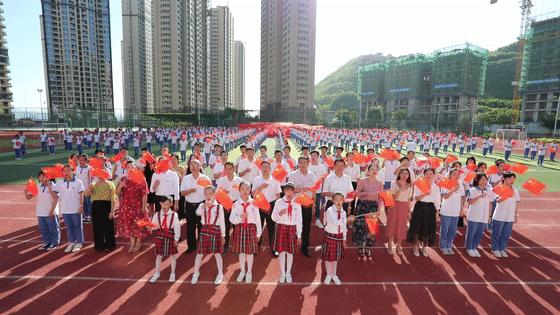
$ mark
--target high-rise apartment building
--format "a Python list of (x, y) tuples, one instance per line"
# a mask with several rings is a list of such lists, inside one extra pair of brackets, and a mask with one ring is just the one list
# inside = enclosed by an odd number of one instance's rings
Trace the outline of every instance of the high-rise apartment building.
[(234, 108), (240, 110), (245, 110), (245, 47), (242, 41), (235, 41), (234, 44), (233, 79), (233, 100)]
[(3, 1), (0, 1), (0, 115), (11, 115), (11, 105), (12, 99), (11, 84), (9, 76), (9, 60), (6, 37), (6, 31), (4, 21)]
[(112, 114), (114, 110), (113, 99), (109, 0), (42, 0), (42, 13), (41, 17), (42, 37), (48, 106), (51, 113), (63, 112), (68, 113), (75, 113), (81, 110), (96, 110)]
[(314, 119), (315, 110), (314, 101), (315, 44), (316, 22), (316, 0), (261, 0), (261, 70), (260, 99), (261, 119), (272, 121), (309, 121)]
[(233, 107), (233, 53), (234, 43), (233, 16), (227, 6), (219, 6), (209, 10), (209, 67), (209, 88), (210, 92), (209, 107), (211, 111), (221, 110)]
[(152, 45), (152, 0), (122, 0), (122, 17), (123, 37), (121, 50), (123, 74), (123, 92), (125, 116), (135, 113), (152, 113), (154, 109), (154, 91), (152, 66), (153, 60), (152, 56), (153, 52)]

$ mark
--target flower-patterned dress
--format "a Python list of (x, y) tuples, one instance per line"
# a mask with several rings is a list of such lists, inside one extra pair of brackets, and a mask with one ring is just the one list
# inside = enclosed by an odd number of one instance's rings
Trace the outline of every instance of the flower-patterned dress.
[(128, 237), (143, 238), (147, 236), (147, 230), (137, 226), (136, 221), (139, 219), (149, 218), (145, 214), (142, 204), (143, 195), (148, 194), (148, 188), (145, 180), (141, 185), (131, 180), (127, 180), (126, 185), (121, 189), (121, 193), (119, 197), (119, 210), (117, 230), (119, 236), (130, 238)]

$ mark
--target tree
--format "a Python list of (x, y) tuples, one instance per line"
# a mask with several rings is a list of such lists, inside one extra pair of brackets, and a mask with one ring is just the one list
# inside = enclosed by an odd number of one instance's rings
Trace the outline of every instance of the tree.
[(391, 115), (391, 119), (396, 122), (398, 122), (406, 120), (407, 116), (407, 111), (402, 109), (401, 110), (397, 110), (392, 112)]
[(512, 123), (514, 117), (517, 117), (518, 113), (519, 112), (512, 109), (500, 108), (492, 108), (484, 106), (481, 106), (477, 115), (477, 120), (487, 125), (507, 125)]
[(366, 119), (369, 121), (375, 121), (377, 122), (383, 120), (383, 108), (380, 106), (374, 106), (368, 108), (366, 114)]
[(346, 92), (334, 95), (333, 94), (333, 98), (330, 104), (330, 108), (335, 111), (336, 111), (343, 108), (351, 109), (355, 109), (357, 107), (358, 101), (356, 93), (350, 92)]
[[(543, 125), (548, 128), (552, 130), (554, 129), (554, 126), (556, 118), (556, 114), (555, 112), (553, 113), (546, 113), (541, 120)], [(559, 118), (557, 125), (557, 127), (560, 127), (560, 120)]]
[(484, 106), (492, 108), (504, 108), (509, 109), (513, 108), (513, 102), (511, 99), (491, 98), (483, 98), (478, 101), (478, 105), (480, 106)]

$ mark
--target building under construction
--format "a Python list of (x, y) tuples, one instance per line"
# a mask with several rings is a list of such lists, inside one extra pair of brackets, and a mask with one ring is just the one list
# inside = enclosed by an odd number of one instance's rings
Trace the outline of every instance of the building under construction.
[(555, 114), (558, 106), (560, 91), (560, 17), (557, 13), (552, 16), (548, 15), (533, 18), (526, 34), (526, 43), (524, 49), (523, 61), (521, 74), (520, 87), (522, 100), (521, 109), (521, 122), (533, 122), (542, 121), (546, 115)]
[(488, 53), (486, 49), (467, 43), (461, 45), (440, 49), (429, 55), (418, 54), (406, 56), (371, 65), (361, 67), (358, 74), (358, 93), (362, 111), (371, 106), (383, 106), (386, 113), (404, 110), (408, 116), (436, 121), (444, 121), (449, 124), (454, 124), (461, 120), (470, 120), (473, 114), (479, 97), (484, 94), (485, 80)]

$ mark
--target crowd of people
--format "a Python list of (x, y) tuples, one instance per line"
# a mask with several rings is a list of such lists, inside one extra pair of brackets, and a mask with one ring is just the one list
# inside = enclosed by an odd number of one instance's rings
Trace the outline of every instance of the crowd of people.
[[(127, 252), (138, 253), (149, 234), (154, 238), (156, 256), (155, 271), (149, 282), (156, 282), (161, 276), (160, 266), (164, 257), (171, 258), (170, 282), (174, 280), (182, 224), (186, 224), (186, 254), (196, 253), (192, 284), (198, 282), (203, 255), (213, 255), (217, 266), (216, 286), (223, 281), (223, 255), (231, 251), (238, 255), (240, 268), (236, 281), (251, 283), (254, 256), (262, 251), (264, 238), (268, 241), (271, 257), (277, 258), (280, 270), (279, 283), (290, 283), (295, 253), (311, 258), (310, 241), (312, 227), (321, 229), (321, 256), (326, 268), (325, 284), (341, 284), (336, 265), (345, 257), (349, 237), (361, 259), (371, 259), (376, 242), (386, 240), (388, 255), (403, 255), (403, 242), (412, 243), (412, 255), (429, 257), (431, 247), (436, 246), (436, 222), (439, 218), (439, 249), (442, 255), (454, 255), (454, 242), (458, 229), (466, 226), (465, 248), (467, 256), (480, 258), (479, 245), (487, 228), (491, 230), (491, 253), (498, 258), (508, 257), (507, 244), (518, 216), (519, 190), (514, 186), (516, 175), (506, 171), (504, 159), (495, 160), (494, 173), (487, 175), (488, 165), (470, 156), (462, 163), (457, 159), (441, 159), (440, 163), (429, 162), (440, 152), (466, 154), (476, 149), (477, 139), (438, 134), (381, 130), (289, 129), (278, 131), (229, 128), (187, 128), (130, 131), (126, 130), (98, 132), (76, 135), (63, 133), (66, 148), (72, 152), (76, 143), (78, 153), (72, 153), (59, 178), (54, 179), (47, 170), (38, 173), (38, 194), (25, 190), (27, 199), (36, 198), (36, 212), (43, 241), (40, 250), (52, 251), (61, 245), (59, 214), (63, 217), (67, 232), (66, 253), (81, 251), (84, 243), (83, 223), (92, 223), (94, 249), (103, 252), (116, 248), (115, 235), (131, 240)], [(387, 219), (382, 233), (372, 227), (371, 223), (382, 224), (377, 220), (380, 211), (385, 211)], [(263, 142), (270, 136), (275, 137), (276, 149), (271, 153)], [(506, 196), (494, 193), (496, 185), (505, 185), (512, 193)], [(495, 144), (490, 140), (484, 140), (483, 153), (491, 153)], [(91, 157), (81, 152), (84, 145), (97, 148)], [(160, 155), (152, 156), (152, 139), (160, 145)], [(240, 154), (236, 159), (228, 158), (229, 152), (239, 146)], [(127, 147), (131, 142), (135, 153), (130, 157)], [(455, 184), (444, 186), (438, 184), (444, 179)], [(416, 183), (420, 180), (428, 184), (423, 190)], [(52, 152), (46, 135), (46, 151)], [(292, 155), (294, 145), (300, 155)], [(187, 158), (187, 146), (192, 152)]]

